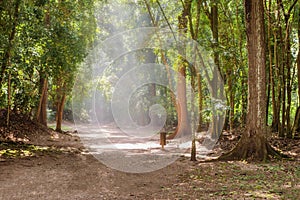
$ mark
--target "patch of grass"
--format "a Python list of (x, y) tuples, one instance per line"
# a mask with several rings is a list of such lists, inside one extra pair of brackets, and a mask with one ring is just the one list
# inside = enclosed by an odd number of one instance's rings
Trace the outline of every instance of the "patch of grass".
[[(65, 125), (62, 125), (62, 130), (65, 131), (73, 131), (73, 128), (69, 126)], [(56, 126), (55, 124), (51, 124), (49, 125), (48, 126), (48, 127), (54, 130), (55, 130)]]
[(59, 150), (51, 148), (52, 147), (46, 147), (38, 146), (30, 144), (26, 144), (9, 142), (0, 142), (0, 157), (5, 158), (18, 158), (34, 156), (41, 153), (50, 152), (59, 152)]
[[(300, 195), (300, 169), (299, 162), (293, 161), (278, 161), (273, 163), (263, 164), (252, 164), (237, 162), (230, 162), (202, 163), (193, 171), (181, 177), (181, 180), (189, 184), (189, 188), (193, 189), (195, 196), (203, 196), (204, 191), (208, 196), (210, 195), (217, 199), (261, 199), (298, 199)], [(195, 190), (195, 188), (201, 188), (204, 190)]]

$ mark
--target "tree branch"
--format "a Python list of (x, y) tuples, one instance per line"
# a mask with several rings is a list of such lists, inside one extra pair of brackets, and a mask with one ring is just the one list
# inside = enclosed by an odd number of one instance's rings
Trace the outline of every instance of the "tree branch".
[(151, 12), (150, 6), (147, 1), (148, 0), (144, 0), (145, 4), (146, 4), (147, 10), (151, 19), (153, 26), (156, 26), (156, 24), (153, 16)]
[(175, 40), (176, 42), (176, 37), (172, 28), (168, 20), (162, 7), (159, 1), (160, 0), (157, 0), (157, 3), (166, 21), (172, 33)]
[(299, 0), (295, 0), (291, 6), (288, 11), (288, 15), (290, 15), (291, 12), (295, 6), (298, 1)]

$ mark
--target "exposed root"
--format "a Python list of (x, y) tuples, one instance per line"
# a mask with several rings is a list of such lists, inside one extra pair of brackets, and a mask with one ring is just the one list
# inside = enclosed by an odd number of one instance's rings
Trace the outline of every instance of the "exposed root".
[(266, 138), (261, 136), (255, 135), (256, 136), (249, 137), (243, 136), (238, 143), (235, 148), (234, 148), (230, 151), (220, 156), (217, 160), (221, 161), (238, 160), (257, 161), (261, 161), (265, 162), (274, 158), (278, 159), (287, 158), (289, 157), (276, 150), (269, 144)]

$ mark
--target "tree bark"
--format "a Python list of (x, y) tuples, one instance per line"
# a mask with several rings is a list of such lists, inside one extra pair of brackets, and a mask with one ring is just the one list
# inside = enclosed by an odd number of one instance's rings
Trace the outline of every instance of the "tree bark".
[(248, 96), (247, 119), (246, 129), (236, 147), (231, 151), (219, 157), (220, 160), (233, 160), (237, 159), (258, 160), (267, 160), (269, 155), (278, 155), (269, 144), (266, 138), (266, 123), (265, 125), (266, 117), (266, 58), (265, 49), (266, 51), (265, 42), (264, 17), (264, 10), (263, 1), (259, 0), (245, 0), (244, 4), (245, 8), (245, 16), (247, 40), (248, 58)]
[[(218, 84), (214, 84), (219, 81), (218, 78), (218, 71), (223, 79), (222, 73), (221, 75), (220, 65), (219, 52), (218, 48), (219, 44), (219, 33), (218, 28), (219, 24), (218, 17), (218, 2), (217, 0), (213, 0), (211, 3), (211, 11), (207, 13), (209, 16), (211, 27), (210, 27), (212, 32), (213, 40), (212, 46), (214, 59), (214, 65), (216, 66), (213, 70), (213, 80), (209, 83), (212, 88), (212, 98), (218, 99), (217, 98), (218, 94), (217, 96), (218, 90), (221, 88), (218, 88)], [(212, 116), (212, 127), (211, 136), (213, 139), (217, 139), (221, 134), (221, 130), (219, 127), (219, 117), (217, 113), (213, 113)]]
[[(212, 34), (213, 39), (212, 44), (213, 53), (214, 61), (214, 65), (216, 66), (216, 70), (214, 67), (213, 71), (213, 75), (212, 80), (209, 81), (209, 85), (211, 88), (211, 94), (212, 98), (217, 99), (218, 88), (218, 84), (214, 84), (219, 81), (218, 78), (218, 71), (223, 79), (220, 68), (220, 64), (218, 49), (219, 44), (218, 33), (219, 35), (218, 28), (218, 2), (217, 0), (213, 0), (212, 2), (211, 0), (211, 9), (205, 9), (205, 12), (208, 17), (210, 21), (210, 27)], [(212, 116), (212, 123), (211, 136), (213, 139), (217, 139), (220, 135), (221, 134), (220, 129), (218, 126), (218, 118), (219, 116), (215, 113), (213, 111)], [(208, 2), (204, 1), (205, 7), (207, 7), (207, 3)]]
[[(275, 30), (273, 34), (274, 36), (274, 63), (275, 67), (273, 68), (277, 69), (275, 72), (276, 76), (278, 80), (277, 89), (277, 101), (274, 101), (274, 102), (276, 109), (273, 110), (274, 114), (273, 112), (272, 130), (273, 132), (277, 132), (279, 131), (281, 126), (280, 123), (280, 110), (281, 112), (280, 103), (282, 98), (282, 94), (281, 85), (282, 85), (280, 75), (281, 73), (279, 69), (280, 69), (280, 65), (278, 59), (278, 52), (279, 47), (277, 37), (277, 31), (279, 30)], [(275, 95), (275, 92), (274, 93)]]
[(8, 78), (8, 82), (7, 95), (8, 93), (7, 98), (7, 113), (6, 124), (8, 128), (10, 125), (10, 119), (11, 103), (11, 75), (9, 72)]
[[(191, 68), (191, 84), (194, 91), (196, 90), (196, 81), (197, 79), (198, 87), (198, 107), (198, 111), (195, 111), (194, 100), (194, 94), (192, 97), (192, 103), (191, 101), (192, 107), (192, 113), (198, 112), (198, 116), (199, 116), (198, 122), (195, 121), (195, 116), (191, 116), (193, 117), (192, 123), (193, 125), (192, 132), (192, 136), (191, 157), (191, 161), (195, 161), (197, 160), (196, 156), (197, 152), (196, 147), (196, 137), (195, 133), (201, 131), (202, 119), (202, 99), (203, 101), (202, 92), (202, 87), (201, 76), (197, 69), (193, 65)], [(190, 13), (189, 11), (189, 20), (190, 32), (193, 40), (197, 40), (198, 38), (199, 32), (201, 4), (201, 1), (197, 1), (196, 8), (196, 21), (195, 26), (194, 28), (191, 11)], [(194, 59), (194, 63), (196, 63), (196, 61), (198, 56), (199, 55), (195, 54)], [(196, 49), (193, 50), (196, 51)], [(197, 125), (195, 124), (198, 123)]]
[[(285, 133), (286, 123), (286, 71), (284, 66), (285, 62), (284, 63), (285, 58), (284, 53), (282, 53), (284, 50), (284, 45), (285, 43), (283, 37), (282, 28), (280, 23), (281, 19), (281, 5), (280, 0), (278, 0), (277, 3), (278, 10), (277, 14), (278, 26), (277, 25), (279, 39), (277, 51), (277, 61), (279, 69), (279, 78), (280, 82), (279, 87), (281, 100), (282, 101), (278, 102), (278, 106), (281, 107), (281, 124), (279, 128), (279, 137), (284, 137)], [(279, 115), (280, 117), (280, 112)]]
[[(298, 47), (297, 64), (297, 70), (298, 86), (298, 103), (300, 103), (300, 17), (298, 17)], [(295, 117), (293, 128), (293, 132), (295, 136), (300, 130), (300, 107), (298, 107), (297, 110)], [(299, 7), (300, 5), (300, 0), (299, 2)]]
[(291, 106), (292, 96), (292, 90), (291, 59), (291, 40), (290, 36), (291, 32), (291, 20), (292, 12), (298, 0), (294, 0), (292, 4), (290, 4), (290, 6), (286, 11), (283, 3), (282, 0), (278, 0), (278, 6), (279, 6), (284, 17), (284, 28), (285, 34), (283, 38), (281, 30), (281, 40), (285, 42), (282, 44), (284, 44), (283, 51), (284, 49), (283, 58), (282, 72), (283, 86), (282, 90), (283, 88), (282, 117), (282, 126), (280, 132), (280, 136), (285, 136), (285, 133), (288, 138), (292, 138), (292, 131), (290, 117)]
[(298, 107), (296, 111), (294, 122), (293, 130), (294, 136), (298, 136), (296, 135), (299, 134), (300, 130), (300, 107)]
[(66, 91), (67, 84), (62, 77), (58, 77), (56, 80), (56, 85), (57, 87), (55, 96), (56, 112), (56, 129), (54, 129), (58, 132), (62, 132), (61, 126), (62, 128), (63, 113), (66, 97), (67, 96)]
[(67, 95), (63, 94), (60, 100), (57, 105), (56, 120), (56, 131), (58, 132), (62, 132), (62, 126), (63, 114), (64, 106), (66, 98), (66, 96)]
[[(242, 97), (242, 118), (241, 116), (242, 120), (241, 119), (242, 123), (241, 121), (242, 124), (242, 127), (245, 127), (246, 126), (247, 116), (247, 95), (243, 94)], [(242, 83), (242, 88), (246, 88), (247, 83), (247, 79), (245, 78), (244, 77), (242, 81), (241, 85)]]
[[(47, 74), (45, 68), (46, 67), (42, 65), (39, 73), (40, 77), (39, 93), (40, 97), (39, 103), (36, 116), (37, 116), (37, 121), (45, 126), (47, 126), (47, 108), (48, 90), (48, 85)], [(44, 18), (45, 27), (48, 29), (50, 28), (50, 16), (49, 7), (46, 7), (46, 12)]]
[(36, 117), (37, 115), (37, 121), (45, 126), (47, 126), (47, 98), (48, 94), (47, 89), (48, 91), (48, 85), (47, 78), (41, 77), (40, 80), (40, 98), (38, 107)]
[[(187, 136), (191, 136), (192, 130), (191, 131), (191, 126), (188, 119), (187, 100), (186, 95), (186, 68), (188, 63), (180, 56), (178, 62), (178, 79), (177, 86), (177, 100), (176, 107), (178, 118), (178, 124), (176, 129), (174, 133), (167, 138), (171, 139), (177, 137)], [(178, 24), (179, 30), (179, 34), (185, 35), (187, 33), (188, 21), (188, 17), (190, 12), (191, 6), (191, 0), (185, 0), (184, 3), (184, 8), (181, 15), (178, 17), (179, 25)], [(186, 52), (181, 52), (182, 56)]]
[[(300, 104), (300, 17), (298, 17), (298, 48), (297, 63), (297, 69), (298, 85), (298, 100)], [(300, 5), (300, 0), (299, 2), (299, 7)]]
[(290, 117), (292, 98), (292, 86), (291, 67), (291, 61), (290, 63), (291, 52), (290, 33), (290, 29), (289, 24), (286, 28), (286, 43), (285, 47), (286, 51), (286, 63), (285, 67), (287, 68), (287, 79), (286, 83), (287, 93), (287, 99), (286, 118), (286, 122), (287, 120), (286, 126), (287, 124), (286, 132), (287, 138), (292, 138), (292, 134), (291, 119), (290, 121), (291, 115)]
[(202, 130), (203, 119), (202, 118), (203, 103), (203, 99), (202, 84), (202, 79), (200, 73), (197, 73), (198, 91), (198, 110), (199, 116), (198, 123), (197, 132), (201, 132)]
[[(273, 116), (272, 121), (272, 131), (277, 132), (278, 130), (278, 124), (279, 124), (277, 115), (278, 111), (276, 98), (275, 81), (274, 74), (275, 76), (274, 69), (276, 70), (276, 68), (273, 68), (273, 50), (271, 44), (271, 30), (272, 26), (271, 17), (271, 2), (269, 2), (268, 9), (268, 31), (267, 35), (269, 39), (268, 45), (269, 63), (269, 90), (271, 93), (272, 112)], [(274, 45), (274, 49), (276, 45), (277, 44), (275, 44), (277, 40), (275, 38)], [(275, 54), (274, 52), (274, 56), (275, 58)]]

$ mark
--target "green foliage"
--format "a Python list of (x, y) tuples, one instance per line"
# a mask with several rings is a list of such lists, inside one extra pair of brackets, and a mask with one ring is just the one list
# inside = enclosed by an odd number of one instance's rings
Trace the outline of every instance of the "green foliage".
[[(11, 90), (10, 107), (23, 113), (34, 114), (38, 105), (41, 92), (41, 78), (48, 78), (49, 107), (54, 111), (64, 95), (68, 96), (66, 101), (70, 105), (71, 92), (79, 67), (83, 67), (79, 70), (78, 81), (87, 80), (88, 73), (80, 73), (84, 71), (91, 72), (92, 62), (85, 59), (91, 48), (109, 36), (134, 28), (153, 26), (172, 29), (176, 36), (178, 28), (178, 17), (182, 14), (184, 1), (150, 0), (129, 1), (121, 0), (112, 1), (88, 0), (61, 1), (47, 0), (24, 0), (1, 0), (0, 5), (0, 64), (1, 68), (0, 99), (0, 108), (8, 108), (8, 85), (11, 84)], [(205, 0), (200, 2), (193, 0), (188, 21), (187, 36), (192, 37), (198, 31), (198, 36), (193, 38), (212, 56), (218, 53), (220, 70), (225, 82), (225, 88), (229, 106), (234, 115), (231, 120), (240, 124), (244, 123), (247, 107), (247, 78), (248, 68), (243, 1), (221, 0), (209, 1)], [(268, 124), (274, 123), (274, 107), (278, 108), (278, 114), (280, 118), (276, 125), (287, 124), (280, 119), (284, 113), (283, 107), (288, 108), (287, 95), (291, 96), (289, 119), (293, 120), (296, 109), (299, 105), (297, 72), (296, 64), (299, 47), (298, 27), (299, 23), (299, 3), (293, 5), (294, 1), (283, 0), (281, 5), (276, 1), (266, 0), (265, 7), (266, 43), (268, 47), (267, 58), (267, 74), (268, 78), (273, 75), (275, 89), (271, 89), (271, 82), (266, 83), (270, 92), (268, 108)], [(103, 94), (107, 101), (111, 98), (111, 93), (114, 86), (110, 79), (119, 78), (134, 55), (119, 59), (114, 67), (119, 70), (105, 72), (105, 76), (99, 81), (98, 88)], [(162, 53), (171, 67), (176, 71), (178, 67), (177, 52), (154, 49), (153, 52), (157, 58), (155, 62), (163, 64)], [(218, 42), (214, 39), (211, 27), (212, 9), (216, 5), (218, 9)], [(83, 82), (76, 85), (81, 92), (82, 97), (76, 97), (83, 99), (92, 94), (86, 94), (93, 83)], [(173, 104), (170, 93), (157, 88), (157, 93), (161, 94), (160, 102), (164, 102), (166, 105)], [(204, 107), (210, 104), (206, 97), (208, 93), (208, 86), (204, 84), (203, 88), (204, 96)], [(83, 118), (85, 118), (91, 105), (84, 105), (85, 109), (81, 111)], [(187, 70), (187, 82), (191, 82), (194, 75), (192, 71)], [(288, 38), (291, 43), (290, 54), (286, 53), (285, 46)], [(204, 118), (209, 119), (212, 113), (204, 108), (203, 112)], [(172, 120), (176, 120), (174, 106), (170, 106)], [(280, 104), (283, 100), (283, 92), (287, 93), (285, 106)], [(287, 62), (289, 61), (291, 73), (287, 74)], [(273, 104), (272, 96), (274, 92), (275, 98), (279, 103)], [(290, 86), (292, 91), (288, 91), (283, 85)], [(288, 21), (289, 32), (285, 29)], [(78, 103), (81, 99), (73, 99)], [(282, 77), (286, 79), (284, 84)], [(275, 61), (274, 52), (277, 57)], [(142, 56), (144, 52), (139, 52)], [(142, 58), (139, 62), (143, 63)]]
[[(3, 70), (3, 81), (0, 85), (1, 90), (0, 95), (0, 108), (7, 108), (8, 81), (9, 73), (11, 77), (11, 107), (16, 110), (29, 114), (38, 104), (41, 84), (40, 82), (41, 78), (48, 78), (50, 84), (50, 88), (49, 92), (52, 96), (53, 101), (57, 99), (57, 95), (69, 94), (72, 88), (73, 83), (78, 67), (85, 57), (89, 48), (93, 44), (96, 28), (96, 22), (93, 14), (94, 0), (74, 1), (52, 1), (44, 0), (34, 1), (29, 0), (21, 2), (18, 10), (19, 16), (14, 16), (17, 12), (15, 8), (18, 1), (1, 1), (0, 36), (1, 41), (0, 48), (0, 64)], [(10, 40), (14, 25), (16, 25), (15, 37), (11, 42)], [(61, 88), (62, 93), (56, 94), (56, 88)], [(3, 60), (9, 59), (8, 66)], [(11, 43), (11, 49), (8, 56), (10, 41)]]

